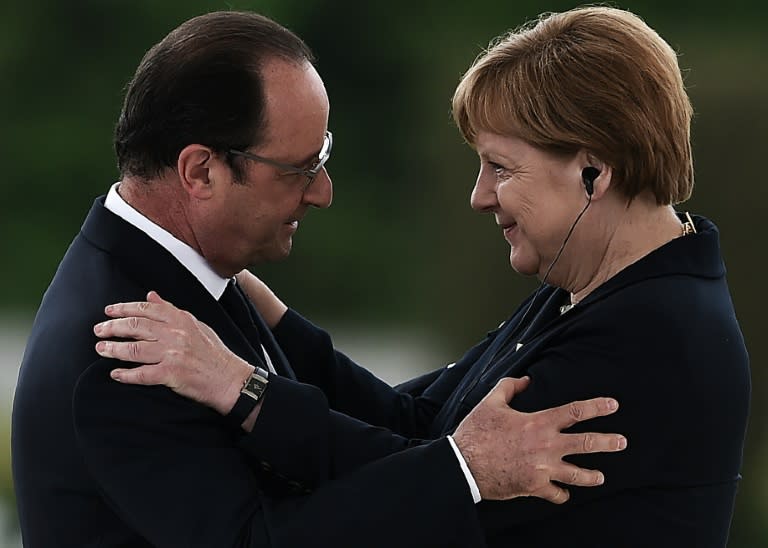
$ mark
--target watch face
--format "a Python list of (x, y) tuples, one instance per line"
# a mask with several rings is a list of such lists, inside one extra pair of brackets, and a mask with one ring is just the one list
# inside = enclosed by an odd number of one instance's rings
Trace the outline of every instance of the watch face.
[(248, 381), (242, 391), (242, 392), (257, 401), (262, 397), (268, 383), (268, 379), (259, 375), (255, 372)]

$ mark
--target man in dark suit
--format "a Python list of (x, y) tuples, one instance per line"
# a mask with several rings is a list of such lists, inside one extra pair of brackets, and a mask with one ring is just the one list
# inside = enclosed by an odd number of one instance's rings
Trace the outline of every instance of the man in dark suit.
[[(324, 166), (332, 147), (326, 92), (303, 42), (284, 28), (259, 15), (232, 12), (203, 15), (183, 24), (147, 53), (130, 84), (115, 135), (121, 181), (95, 203), (59, 267), (38, 311), (20, 372), (13, 413), (13, 471), (25, 546), (390, 546), (480, 546), (484, 543), (473, 502), (533, 494), (556, 501), (564, 493), (549, 480), (568, 479), (570, 484), (597, 485), (602, 475), (562, 463), (562, 455), (585, 452), (585, 436), (560, 434), (562, 427), (616, 410), (609, 400), (599, 399), (530, 415), (512, 411), (506, 403), (526, 382), (506, 380), (470, 414), (454, 435), (422, 445), (331, 411), (320, 389), (298, 383), (279, 345), (231, 278), (245, 266), (286, 257), (299, 222), (310, 207), (329, 207), (332, 185)], [(140, 300), (153, 288), (202, 319), (242, 360), (242, 381), (222, 388), (227, 404), (213, 410), (163, 388), (120, 384), (109, 378), (116, 362), (98, 356), (92, 326), (104, 318), (104, 307), (111, 302)], [(590, 451), (617, 450), (620, 436), (592, 434)], [(201, 394), (217, 385), (201, 383)]]

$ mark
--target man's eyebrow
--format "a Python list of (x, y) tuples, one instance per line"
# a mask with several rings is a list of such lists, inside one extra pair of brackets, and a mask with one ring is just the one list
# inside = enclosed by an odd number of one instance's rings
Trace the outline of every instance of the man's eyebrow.
[(320, 153), (321, 148), (316, 151), (298, 159), (294, 160), (289, 158), (280, 158), (279, 161), (288, 165), (292, 165), (298, 167), (302, 167), (307, 165), (318, 158)]
[(302, 159), (297, 161), (295, 164), (297, 166), (304, 166), (309, 164), (315, 160), (319, 157), (320, 152), (318, 149), (318, 151), (307, 156)]

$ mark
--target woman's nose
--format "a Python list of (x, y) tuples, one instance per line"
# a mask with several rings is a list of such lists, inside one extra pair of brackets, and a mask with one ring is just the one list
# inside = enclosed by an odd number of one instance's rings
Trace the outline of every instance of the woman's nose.
[(495, 178), (486, 173), (484, 169), (481, 168), (474, 187), (471, 194), (470, 203), (473, 209), (480, 212), (487, 212), (495, 210), (498, 204), (496, 192), (496, 185)]

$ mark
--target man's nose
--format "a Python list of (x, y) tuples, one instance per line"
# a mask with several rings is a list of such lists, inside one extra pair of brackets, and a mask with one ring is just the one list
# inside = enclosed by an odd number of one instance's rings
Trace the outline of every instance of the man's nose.
[(332, 181), (328, 172), (324, 166), (317, 174), (315, 178), (307, 188), (304, 193), (302, 201), (308, 205), (320, 208), (328, 208), (332, 202), (333, 192)]

